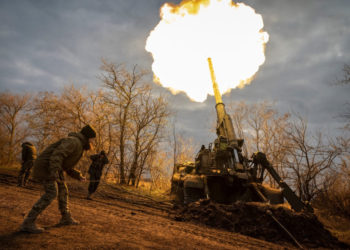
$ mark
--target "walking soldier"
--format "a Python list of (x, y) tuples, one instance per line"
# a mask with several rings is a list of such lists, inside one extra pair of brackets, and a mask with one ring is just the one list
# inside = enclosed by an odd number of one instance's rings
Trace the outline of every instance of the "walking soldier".
[(88, 172), (90, 176), (90, 181), (88, 189), (88, 194), (87, 199), (91, 200), (91, 195), (96, 191), (99, 184), (103, 169), (104, 165), (109, 163), (108, 159), (104, 151), (102, 150), (99, 154), (91, 155), (90, 158), (92, 161), (92, 163), (89, 168)]
[(64, 177), (64, 172), (77, 180), (84, 181), (85, 179), (80, 172), (74, 169), (74, 167), (78, 162), (82, 156), (84, 150), (88, 150), (91, 148), (89, 138), (96, 138), (96, 132), (91, 126), (87, 125), (78, 133), (71, 133), (65, 138), (61, 139), (47, 147), (38, 157), (34, 164), (33, 175), (35, 179), (40, 181), (44, 188), (45, 192), (41, 197), (34, 205), (24, 220), (19, 230), (34, 233), (40, 233), (45, 230), (36, 226), (35, 221), (39, 214), (43, 212), (56, 197), (58, 197), (58, 204), (62, 217), (58, 225), (76, 225), (80, 223), (72, 218), (68, 205), (68, 191)]
[(33, 163), (36, 158), (36, 149), (34, 145), (32, 143), (28, 142), (24, 142), (22, 145), (22, 164), (21, 169), (19, 173), (18, 180), (18, 186), (24, 186), (26, 185), (31, 172), (31, 168), (33, 167)]

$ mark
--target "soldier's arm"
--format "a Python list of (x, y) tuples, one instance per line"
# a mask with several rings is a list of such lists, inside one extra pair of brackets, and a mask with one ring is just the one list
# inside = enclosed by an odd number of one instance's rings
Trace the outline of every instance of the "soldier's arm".
[(28, 151), (27, 161), (28, 160), (33, 160), (34, 159), (34, 155), (35, 153), (32, 147), (30, 147)]
[(83, 177), (80, 171), (79, 171), (75, 169), (69, 169), (65, 171), (67, 172), (66, 173), (73, 178), (78, 180), (82, 180), (83, 178)]
[(73, 139), (66, 138), (68, 139), (63, 139), (61, 143), (52, 153), (50, 158), (49, 167), (49, 178), (53, 179), (57, 179), (58, 173), (58, 171), (62, 170), (62, 166), (64, 159), (65, 159), (75, 152), (78, 146), (76, 141)]

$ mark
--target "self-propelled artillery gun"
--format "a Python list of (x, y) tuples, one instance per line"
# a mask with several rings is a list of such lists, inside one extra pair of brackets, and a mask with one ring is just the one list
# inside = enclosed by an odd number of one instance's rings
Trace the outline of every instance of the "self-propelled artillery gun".
[[(242, 154), (242, 148), (245, 140), (237, 138), (234, 129), (230, 116), (226, 112), (224, 104), (217, 84), (212, 62), (208, 57), (209, 68), (216, 102), (217, 124), (216, 130), (217, 138), (207, 148), (203, 145), (195, 158), (194, 162), (181, 163), (175, 164), (173, 172), (171, 192), (175, 197), (175, 201), (186, 204), (202, 199), (209, 199), (215, 202), (222, 203), (233, 203), (237, 201), (249, 202), (250, 201), (261, 202), (273, 204), (280, 204), (287, 200), (293, 210), (298, 212), (304, 210), (312, 211), (311, 207), (300, 200), (291, 189), (281, 178), (267, 159), (266, 155), (261, 152), (254, 153), (250, 160)], [(265, 170), (278, 184), (279, 189), (263, 184), (263, 178)]]

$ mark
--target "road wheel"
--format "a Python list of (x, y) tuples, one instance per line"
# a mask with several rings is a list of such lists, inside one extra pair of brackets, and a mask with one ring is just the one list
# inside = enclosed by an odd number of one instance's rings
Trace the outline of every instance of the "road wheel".
[(187, 187), (184, 190), (184, 203), (187, 204), (197, 201), (202, 198), (204, 198), (204, 191), (203, 189)]
[(184, 194), (183, 187), (182, 187), (178, 185), (172, 185), (171, 190), (171, 197), (174, 201), (174, 203), (183, 204), (184, 202)]

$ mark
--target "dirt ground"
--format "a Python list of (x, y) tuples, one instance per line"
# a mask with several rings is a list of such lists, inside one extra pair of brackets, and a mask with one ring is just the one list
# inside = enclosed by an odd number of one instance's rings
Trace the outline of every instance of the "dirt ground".
[(146, 196), (136, 194), (119, 187), (105, 184), (101, 186), (92, 201), (85, 199), (88, 182), (82, 184), (69, 180), (70, 198), (70, 208), (75, 219), (79, 220), (81, 224), (76, 226), (54, 227), (60, 218), (56, 200), (51, 204), (37, 220), (37, 224), (46, 228), (46, 232), (42, 234), (32, 234), (22, 233), (17, 230), (25, 215), (43, 192), (40, 186), (32, 183), (26, 188), (17, 187), (15, 175), (0, 170), (0, 249), (7, 249), (148, 249), (290, 249), (296, 247), (292, 243), (284, 242), (273, 243), (232, 232), (224, 228), (216, 228), (204, 224), (198, 221), (179, 221), (174, 218), (174, 210), (171, 203), (164, 201), (157, 201)]
[(327, 248), (331, 249), (350, 248), (350, 246), (341, 242), (328, 231), (318, 219), (314, 213), (300, 212), (298, 213), (282, 205), (270, 205), (257, 202), (239, 202), (227, 205), (209, 202), (209, 200), (200, 200), (200, 201), (192, 203), (185, 207), (180, 207), (176, 210), (174, 218), (181, 221), (199, 221), (203, 224), (218, 228), (222, 228), (230, 231), (239, 233), (282, 245), (290, 243), (305, 248)]

